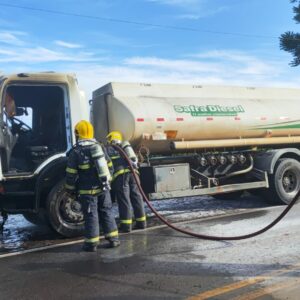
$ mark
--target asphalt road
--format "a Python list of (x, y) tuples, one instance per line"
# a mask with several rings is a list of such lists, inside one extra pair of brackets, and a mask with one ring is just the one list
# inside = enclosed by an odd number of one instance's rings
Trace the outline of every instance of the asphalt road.
[[(98, 253), (85, 253), (80, 251), (80, 244), (13, 256), (0, 258), (0, 299), (170, 299), (277, 299), (299, 299), (300, 245), (300, 221), (299, 217), (300, 205), (296, 205), (288, 214), (283, 221), (266, 233), (251, 239), (232, 242), (217, 242), (201, 240), (185, 236), (165, 227), (154, 228), (121, 236), (122, 245), (115, 249), (106, 249), (104, 241)], [(203, 233), (217, 235), (238, 235), (252, 232), (268, 224), (281, 212), (284, 207), (273, 207), (241, 212), (237, 214), (220, 216), (183, 223), (179, 226)]]
[[(227, 214), (236, 211), (242, 211), (254, 208), (263, 207), (267, 207), (271, 206), (268, 202), (260, 198), (254, 197), (248, 194), (238, 199), (226, 200), (217, 200), (212, 197), (207, 196), (203, 197), (193, 197), (154, 201), (152, 202), (153, 206), (163, 215), (173, 222), (195, 219)], [(56, 233), (47, 226), (35, 226), (28, 222), (20, 215), (10, 215), (4, 229), (3, 233), (0, 232), (0, 254), (3, 253), (13, 252), (46, 246), (53, 245), (67, 241), (71, 241), (74, 239), (66, 239)], [(146, 208), (147, 215), (149, 221), (149, 225), (161, 224), (155, 219), (150, 219), (153, 215), (150, 210)], [(117, 208), (115, 203), (114, 208), (116, 218), (118, 214)]]

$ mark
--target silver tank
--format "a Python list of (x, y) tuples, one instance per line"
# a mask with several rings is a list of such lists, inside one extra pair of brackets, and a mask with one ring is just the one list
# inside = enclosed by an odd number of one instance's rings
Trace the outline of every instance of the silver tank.
[(269, 139), (283, 138), (283, 143), (287, 143), (291, 137), (300, 138), (300, 89), (239, 87), (223, 86), (216, 86), (128, 83), (110, 83), (93, 92), (93, 96), (91, 108), (91, 119), (95, 127), (95, 134), (97, 139), (104, 141), (108, 132), (115, 130), (121, 131), (125, 139), (129, 140), (136, 148), (144, 145), (148, 147), (152, 153), (165, 153), (170, 151), (170, 142), (175, 141), (181, 142), (190, 141), (213, 141), (222, 146), (224, 140), (247, 140), (252, 141), (256, 139), (260, 140), (259, 146), (265, 143), (263, 139), (267, 139), (266, 145), (273, 142)]

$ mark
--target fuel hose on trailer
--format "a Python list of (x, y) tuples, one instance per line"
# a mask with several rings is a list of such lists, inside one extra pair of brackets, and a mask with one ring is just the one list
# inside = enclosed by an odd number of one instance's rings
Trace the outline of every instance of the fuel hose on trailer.
[(265, 232), (270, 229), (280, 221), (289, 211), (293, 207), (297, 200), (300, 195), (300, 190), (294, 198), (277, 218), (272, 222), (268, 225), (261, 229), (252, 233), (238, 236), (214, 236), (196, 233), (191, 231), (180, 228), (171, 223), (165, 218), (153, 207), (141, 186), (140, 181), (136, 173), (130, 160), (123, 149), (117, 145), (112, 145), (124, 158), (127, 162), (137, 184), (139, 190), (144, 200), (147, 204), (150, 209), (158, 219), (166, 225), (174, 230), (193, 237), (201, 239), (217, 241), (226, 240), (240, 240), (254, 237)]

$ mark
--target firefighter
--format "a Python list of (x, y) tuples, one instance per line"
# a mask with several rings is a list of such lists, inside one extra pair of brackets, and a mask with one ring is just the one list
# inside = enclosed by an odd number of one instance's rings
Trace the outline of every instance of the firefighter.
[(68, 155), (68, 159), (66, 171), (66, 183), (65, 188), (70, 193), (77, 193), (81, 202), (85, 223), (85, 240), (83, 246), (83, 251), (95, 252), (99, 243), (99, 222), (103, 229), (105, 237), (108, 241), (111, 248), (119, 246), (118, 230), (112, 210), (112, 204), (110, 194), (110, 182), (111, 177), (108, 164), (112, 165), (111, 161), (107, 163), (108, 156), (103, 152), (103, 148), (94, 138), (93, 126), (88, 121), (82, 120), (76, 124), (75, 129), (76, 143), (70, 151)]
[(126, 153), (130, 159), (137, 173), (138, 173), (138, 160), (129, 142), (123, 140), (122, 134), (117, 131), (112, 131), (106, 136), (108, 144), (107, 152), (113, 163), (113, 170), (114, 168), (112, 183), (112, 188), (116, 196), (119, 208), (120, 224), (119, 228), (120, 232), (130, 232), (132, 229), (132, 215), (131, 206), (133, 209), (135, 220), (135, 229), (145, 229), (147, 225), (143, 199), (138, 189), (137, 184), (127, 162), (116, 149), (111, 146), (115, 144), (121, 147)]

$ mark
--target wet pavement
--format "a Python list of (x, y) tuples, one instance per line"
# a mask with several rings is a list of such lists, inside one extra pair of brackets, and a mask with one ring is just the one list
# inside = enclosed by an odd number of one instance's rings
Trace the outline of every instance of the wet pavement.
[[(80, 251), (80, 244), (10, 257), (0, 259), (1, 272), (0, 277), (1, 286), (0, 293), (1, 299), (146, 299), (240, 299), (299, 299), (300, 247), (299, 233), (300, 229), (300, 203), (287, 214), (284, 220), (269, 231), (252, 239), (236, 241), (212, 241), (200, 240), (180, 234), (166, 227), (153, 228), (120, 236), (122, 243), (119, 248), (107, 249), (104, 243), (97, 253), (85, 253)], [(233, 215), (225, 215), (178, 224), (183, 228), (205, 234), (222, 235), (238, 235), (250, 233), (265, 226), (276, 218), (284, 207), (273, 207), (241, 212)]]
[[(252, 196), (249, 194), (239, 199), (225, 200), (218, 200), (208, 196), (204, 197), (194, 197), (173, 199), (156, 201), (152, 201), (155, 208), (163, 215), (173, 222), (196, 219), (201, 218), (226, 214), (235, 211), (239, 211), (256, 208), (271, 206), (266, 201), (260, 198)], [(0, 254), (3, 253), (19, 251), (46, 246), (73, 240), (64, 238), (57, 234), (47, 226), (37, 226), (30, 223), (24, 219), (22, 215), (10, 215), (2, 234), (0, 232)], [(147, 208), (147, 213), (150, 226), (161, 224), (156, 218), (152, 219), (153, 213)], [(117, 218), (117, 208), (114, 204), (115, 214)]]

